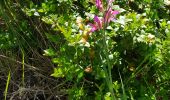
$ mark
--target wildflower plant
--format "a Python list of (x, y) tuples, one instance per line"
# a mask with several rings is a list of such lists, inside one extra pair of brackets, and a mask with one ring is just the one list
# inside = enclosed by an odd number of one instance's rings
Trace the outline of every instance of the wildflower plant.
[(94, 17), (94, 23), (90, 23), (91, 28), (90, 32), (93, 32), (98, 31), (97, 33), (103, 34), (102, 35), (102, 42), (103, 40), (102, 46), (103, 48), (101, 49), (104, 55), (104, 58), (101, 58), (107, 61), (103, 63), (107, 63), (108, 64), (104, 64), (103, 68), (105, 72), (105, 77), (108, 88), (111, 95), (111, 99), (116, 99), (113, 89), (112, 82), (113, 84), (112, 79), (112, 72), (111, 74), (112, 67), (113, 65), (109, 62), (111, 62), (109, 56), (110, 58), (109, 50), (107, 42), (107, 38), (106, 33), (105, 31), (107, 26), (108, 26), (110, 22), (115, 20), (116, 15), (120, 13), (118, 12), (120, 11), (112, 10), (112, 4), (113, 0), (107, 0), (106, 6), (107, 4), (106, 8), (104, 8), (102, 0), (96, 0), (96, 6), (98, 9), (102, 14), (101, 18), (100, 16), (99, 18), (96, 14)]

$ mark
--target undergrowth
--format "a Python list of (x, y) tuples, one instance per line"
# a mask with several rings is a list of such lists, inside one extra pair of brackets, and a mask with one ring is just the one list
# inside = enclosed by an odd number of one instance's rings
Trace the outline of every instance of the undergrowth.
[(42, 1), (36, 0), (29, 1), (13, 0), (3, 0), (0, 4), (0, 79), (0, 99), (11, 100), (16, 99), (27, 100), (25, 99), (44, 100), (63, 100), (67, 99), (94, 100), (116, 100), (120, 99), (125, 100), (168, 100), (170, 92), (169, 87), (170, 65), (169, 61), (170, 55), (169, 48), (170, 38), (170, 4), (168, 0), (114, 0), (49, 0), (51, 1), (43, 0)]

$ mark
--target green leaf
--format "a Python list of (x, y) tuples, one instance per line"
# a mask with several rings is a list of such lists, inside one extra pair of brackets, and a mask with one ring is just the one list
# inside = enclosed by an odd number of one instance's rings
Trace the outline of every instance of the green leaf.
[(78, 79), (81, 79), (83, 77), (84, 73), (82, 72), (81, 71), (78, 75)]
[(43, 9), (39, 9), (38, 12), (42, 12), (41, 13), (45, 12)]
[(55, 51), (51, 48), (44, 50), (44, 55), (49, 56), (55, 56), (56, 55)]
[(72, 23), (68, 23), (68, 26), (62, 26), (58, 24), (57, 25), (58, 28), (63, 34), (68, 41), (70, 41), (72, 31), (71, 26), (70, 24)]
[(63, 72), (61, 68), (54, 68), (54, 73), (50, 75), (52, 76), (55, 77), (64, 77), (64, 76)]
[(105, 94), (104, 99), (105, 100), (111, 100), (111, 96), (110, 98), (111, 94), (110, 92), (109, 92)]

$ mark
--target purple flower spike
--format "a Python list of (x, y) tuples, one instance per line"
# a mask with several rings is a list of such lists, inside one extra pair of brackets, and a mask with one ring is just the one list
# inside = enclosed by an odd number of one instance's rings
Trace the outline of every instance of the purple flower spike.
[(93, 32), (97, 30), (97, 26), (91, 23), (88, 24), (92, 27), (90, 31), (91, 32)]
[(106, 24), (110, 23), (111, 20), (115, 19), (115, 16), (120, 13), (117, 11), (113, 11), (110, 7), (107, 12), (106, 10), (106, 12), (104, 18), (104, 23)]
[(117, 10), (113, 11), (112, 12), (112, 13), (114, 16), (120, 13), (118, 12), (120, 11), (115, 11)]
[(100, 20), (98, 16), (96, 16), (95, 15), (94, 20), (97, 24), (99, 29), (102, 29), (102, 23), (101, 18)]
[(91, 27), (90, 33), (91, 32), (93, 32), (97, 30), (101, 30), (106, 28), (110, 22), (110, 21), (114, 21), (116, 17), (117, 14), (119, 14), (119, 11), (113, 10), (112, 10), (111, 6), (113, 1), (114, 3), (114, 0), (107, 0), (108, 5), (107, 3), (107, 9), (103, 10), (105, 9), (103, 9), (102, 0), (96, 0), (96, 6), (103, 14), (104, 12), (104, 16), (105, 17), (101, 18), (97, 16), (94, 17), (94, 22), (89, 24)]
[(102, 25), (103, 23), (102, 19), (101, 19), (97, 16), (95, 16), (94, 19), (94, 23), (93, 24), (91, 23), (88, 24), (92, 27), (91, 28), (90, 32), (94, 32), (94, 31), (102, 29)]
[(112, 9), (110, 8), (109, 7), (108, 11), (105, 12), (104, 19), (104, 23), (109, 23), (111, 19), (111, 17)]
[(103, 11), (103, 6), (101, 0), (96, 0), (96, 7), (101, 11)]

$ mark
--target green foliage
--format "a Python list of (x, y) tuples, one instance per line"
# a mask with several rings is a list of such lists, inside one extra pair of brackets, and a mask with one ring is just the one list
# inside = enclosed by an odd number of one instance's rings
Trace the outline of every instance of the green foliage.
[[(44, 56), (48, 56), (56, 67), (51, 75), (56, 78), (65, 80), (71, 83), (71, 87), (65, 88), (67, 91), (69, 99), (75, 99), (77, 100), (82, 99), (111, 100), (113, 95), (118, 99), (126, 100), (127, 99), (151, 100), (164, 98), (169, 99), (167, 94), (169, 94), (170, 65), (170, 44), (170, 24), (169, 20), (170, 16), (170, 12), (169, 5), (165, 4), (165, 1), (161, 0), (127, 0), (121, 1), (115, 0), (113, 8), (119, 11), (120, 13), (108, 26), (89, 34), (90, 28), (89, 23), (95, 23), (93, 19), (95, 15), (103, 16), (103, 12), (101, 12), (96, 8), (94, 0), (53, 0), (49, 1), (44, 1), (36, 3), (32, 1), (28, 2), (27, 6), (21, 7), (24, 14), (28, 17), (32, 17), (49, 26), (50, 31), (41, 33), (56, 46), (48, 45), (44, 51)], [(8, 34), (8, 31), (2, 31), (0, 35), (1, 47), (8, 46), (11, 42), (16, 45), (15, 42), (17, 36), (12, 36)], [(19, 22), (21, 29), (26, 30), (28, 27), (28, 32), (27, 36), (28, 40), (35, 36), (29, 31), (33, 28), (29, 28), (28, 21)], [(102, 0), (104, 5), (107, 6), (106, 0)], [(30, 46), (34, 46), (34, 41), (30, 40), (33, 44)], [(8, 26), (12, 28), (16, 26)], [(25, 41), (22, 45), (26, 44)]]
[[(162, 74), (158, 73), (162, 71), (161, 67), (165, 66), (164, 63), (164, 58), (162, 58), (163, 54), (159, 52), (162, 48), (162, 46), (166, 48), (168, 43), (166, 41), (168, 40), (163, 40), (165, 37), (162, 32), (168, 31), (166, 17), (163, 21), (158, 11), (160, 9), (168, 10), (163, 8), (159, 8), (164, 4), (162, 2), (158, 3), (150, 0), (146, 1), (128, 2), (133, 4), (138, 5), (138, 10), (129, 12), (129, 9), (125, 8), (120, 16), (116, 19), (115, 23), (111, 24), (106, 31), (108, 47), (109, 49), (109, 58), (112, 65), (113, 66), (112, 71), (112, 77), (115, 82), (113, 86), (114, 91), (116, 92), (117, 98), (121, 97), (121, 90), (117, 84), (121, 82), (118, 76), (117, 70), (120, 71), (123, 79), (123, 83), (125, 83), (125, 90), (128, 94), (128, 89), (130, 89), (132, 94), (131, 94), (133, 98), (139, 97), (144, 99), (148, 98), (152, 99), (152, 95), (156, 92), (157, 78), (159, 79)], [(68, 81), (75, 80), (76, 87), (85, 84), (84, 88), (76, 90), (76, 88), (71, 88), (72, 92), (69, 92), (72, 97), (70, 98), (78, 98), (84, 95), (90, 95), (88, 92), (88, 87), (92, 85), (83, 80), (86, 78), (94, 83), (102, 86), (107, 83), (103, 83), (104, 78), (108, 78), (105, 72), (104, 67), (106, 62), (105, 56), (102, 52), (103, 47), (102, 46), (102, 33), (98, 32), (93, 33), (89, 38), (87, 43), (85, 39), (85, 44), (80, 42), (83, 37), (80, 32), (85, 32), (86, 30), (85, 18), (81, 23), (84, 28), (83, 31), (76, 23), (76, 17), (81, 16), (82, 18), (90, 16), (88, 11), (89, 11), (87, 2), (72, 2), (68, 5), (68, 1), (59, 1), (60, 8), (54, 8), (55, 3), (52, 0), (49, 4), (49, 2), (42, 3), (41, 6), (37, 7), (37, 13), (41, 13), (41, 17), (44, 22), (51, 25), (53, 30), (57, 31), (64, 36), (64, 40), (59, 39), (56, 35), (52, 37), (48, 34), (49, 39), (58, 44), (58, 42), (62, 42), (59, 47), (55, 54), (49, 50), (51, 49), (45, 50), (45, 54), (46, 54), (52, 57), (52, 61), (57, 65), (52, 76), (57, 77), (66, 77)], [(107, 100), (111, 100), (109, 98), (109, 93), (106, 88), (101, 88), (94, 86), (95, 89), (90, 91), (94, 95), (95, 91), (100, 90), (105, 96), (103, 97)], [(74, 7), (84, 4), (85, 3), (87, 5), (83, 6), (85, 13), (82, 12), (80, 13), (77, 11), (82, 8), (75, 9)], [(96, 10), (95, 6), (91, 6), (90, 13), (96, 14)], [(83, 90), (81, 89), (85, 90), (82, 95), (79, 90)], [(148, 3), (152, 3), (154, 5), (144, 5)], [(63, 13), (58, 10), (63, 10), (64, 8), (65, 12)], [(31, 14), (36, 16), (35, 12)], [(121, 10), (119, 6), (117, 10)], [(97, 94), (95, 98), (99, 98)], [(161, 12), (163, 13), (167, 15), (166, 12)], [(130, 9), (131, 8), (131, 4), (129, 4)], [(156, 81), (151, 83), (150, 81)], [(55, 14), (51, 12), (56, 12)], [(167, 71), (164, 72), (167, 74)]]

